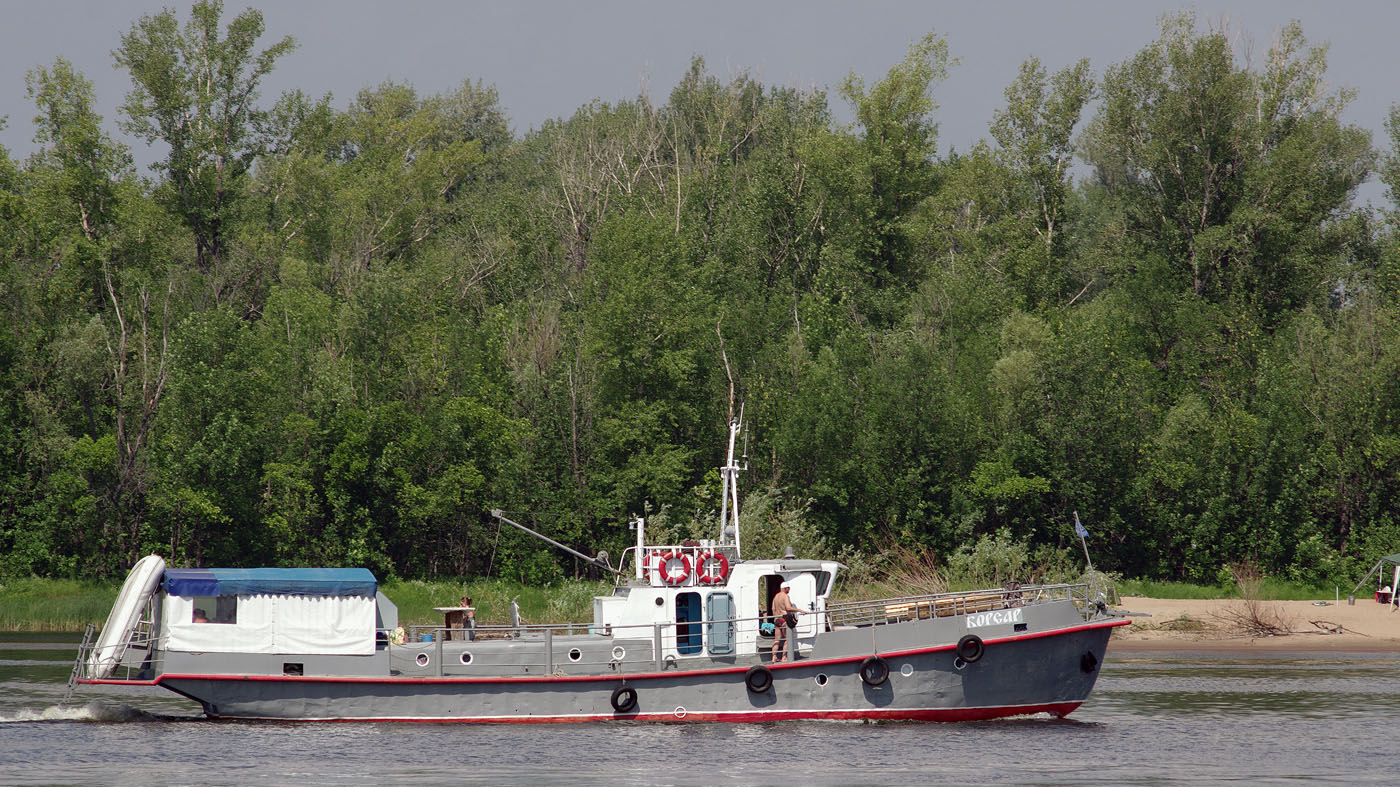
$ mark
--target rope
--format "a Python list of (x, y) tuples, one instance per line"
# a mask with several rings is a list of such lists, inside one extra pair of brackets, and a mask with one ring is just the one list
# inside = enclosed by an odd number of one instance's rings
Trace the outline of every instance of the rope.
[(498, 517), (497, 521), (498, 525), (497, 531), (493, 545), (491, 556), (488, 562), (488, 568), (485, 579), (489, 579), (493, 569), (494, 559), (497, 549), (501, 527), (501, 521)]

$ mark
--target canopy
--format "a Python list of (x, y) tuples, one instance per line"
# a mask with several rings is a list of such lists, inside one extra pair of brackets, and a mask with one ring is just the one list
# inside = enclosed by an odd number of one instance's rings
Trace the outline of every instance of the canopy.
[(161, 588), (171, 596), (272, 595), (297, 595), (331, 597), (358, 596), (375, 596), (378, 582), (369, 570), (362, 568), (325, 568), (181, 569), (166, 568)]
[[(1380, 573), (1383, 566), (1389, 563), (1395, 566), (1394, 576), (1391, 586), (1394, 589), (1400, 589), (1395, 586), (1400, 586), (1400, 553), (1382, 556), (1364, 578), (1358, 584), (1352, 591), (1353, 596), (1371, 577)], [(1400, 594), (1397, 594), (1391, 598), (1394, 599)], [(1378, 578), (1378, 584), (1382, 579)]]

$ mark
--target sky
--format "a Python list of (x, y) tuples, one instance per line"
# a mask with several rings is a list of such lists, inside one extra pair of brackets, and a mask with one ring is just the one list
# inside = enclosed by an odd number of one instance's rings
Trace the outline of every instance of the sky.
[[(905, 55), (910, 44), (930, 31), (945, 35), (952, 55), (961, 61), (934, 91), (941, 152), (967, 149), (988, 135), (988, 126), (1021, 62), (1035, 55), (1052, 72), (1086, 57), (1097, 76), (1158, 38), (1161, 14), (1194, 9), (1200, 27), (1228, 25), (1240, 44), (1260, 59), (1281, 28), (1296, 18), (1311, 44), (1331, 43), (1328, 75), (1333, 86), (1359, 92), (1344, 118), (1371, 131), (1377, 147), (1388, 144), (1383, 125), (1391, 103), (1400, 102), (1400, 51), (1393, 39), (1400, 22), (1400, 3), (1371, 0), (1219, 0), (1191, 3), (1108, 0), (861, 1), (665, 0), (593, 0), (589, 2), (479, 2), (472, 0), (296, 0), (262, 4), (225, 0), (225, 22), (250, 4), (261, 9), (268, 29), (259, 49), (291, 34), (300, 44), (263, 82), (263, 105), (293, 87), (315, 97), (330, 93), (340, 109), (361, 89), (392, 81), (410, 84), (423, 96), (451, 90), (467, 79), (495, 86), (517, 136), (596, 99), (613, 102), (646, 94), (663, 104), (695, 55), (704, 56), (710, 73), (725, 79), (746, 71), (764, 84), (827, 89), (838, 120), (850, 115), (833, 89), (851, 72), (872, 84)], [(185, 21), (191, 3), (154, 0), (0, 0), (0, 116), (9, 116), (0, 143), (17, 159), (34, 151), (33, 105), (26, 96), (25, 72), (61, 56), (73, 62), (95, 85), (98, 108), (112, 134), (130, 145), (138, 164), (149, 165), (160, 153), (116, 131), (117, 109), (131, 82), (113, 66), (112, 50), (135, 21), (169, 6)], [(1384, 202), (1384, 188), (1374, 181), (1362, 188), (1361, 201)]]

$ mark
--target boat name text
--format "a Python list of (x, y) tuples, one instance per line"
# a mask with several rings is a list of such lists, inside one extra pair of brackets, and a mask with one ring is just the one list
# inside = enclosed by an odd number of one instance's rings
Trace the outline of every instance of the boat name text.
[(966, 623), (967, 628), (978, 628), (993, 625), (1019, 623), (1023, 621), (1023, 608), (1014, 608), (1010, 609), (993, 611), (973, 614), (968, 616)]

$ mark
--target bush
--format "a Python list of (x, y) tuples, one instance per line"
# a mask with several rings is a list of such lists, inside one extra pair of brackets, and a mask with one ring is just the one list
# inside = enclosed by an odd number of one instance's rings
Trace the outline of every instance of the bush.
[(1001, 528), (993, 535), (983, 534), (974, 545), (961, 547), (949, 558), (947, 570), (950, 583), (959, 587), (999, 587), (1005, 582), (1027, 579), (1026, 567), (1030, 558), (1030, 550), (1026, 544), (1014, 540), (1007, 528)]

